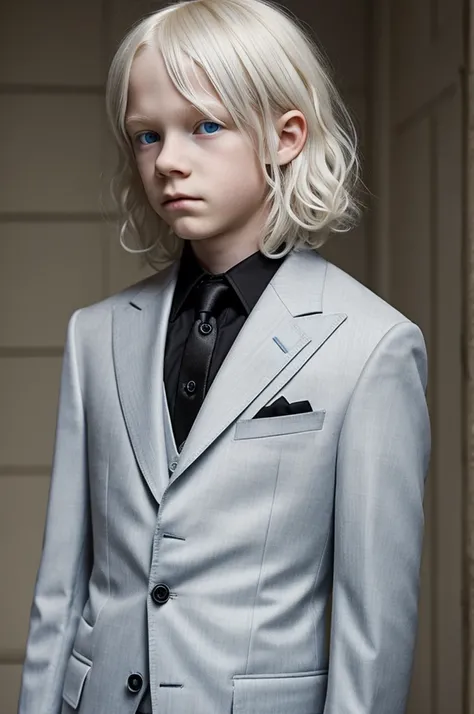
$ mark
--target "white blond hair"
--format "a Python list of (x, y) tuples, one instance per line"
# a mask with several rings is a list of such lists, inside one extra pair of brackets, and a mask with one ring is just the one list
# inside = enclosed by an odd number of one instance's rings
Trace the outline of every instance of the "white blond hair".
[[(132, 145), (125, 126), (130, 70), (135, 56), (143, 47), (155, 47), (161, 52), (170, 77), (179, 92), (202, 112), (216, 120), (197, 98), (187, 76), (185, 64), (188, 57), (204, 71), (240, 131), (251, 138), (269, 187), (266, 199), (270, 208), (259, 247), (269, 258), (286, 242), (282, 255), (305, 244), (316, 250), (326, 241), (331, 232), (344, 232), (353, 227), (361, 213), (355, 194), (359, 179), (356, 132), (353, 122), (330, 77), (319, 48), (306, 30), (288, 11), (265, 0), (192, 0), (171, 4), (139, 21), (123, 39), (113, 59), (109, 72), (106, 91), (107, 114), (119, 149), (119, 165), (111, 187), (120, 220), (120, 242), (127, 251), (144, 253), (149, 264), (156, 269), (161, 269), (179, 257), (184, 243), (153, 210), (148, 201), (136, 167)], [(304, 148), (288, 165), (280, 166), (277, 160), (278, 138), (275, 128), (275, 118), (292, 109), (301, 110), (307, 122), (308, 134)], [(123, 241), (128, 234), (141, 247), (137, 250), (129, 249)]]

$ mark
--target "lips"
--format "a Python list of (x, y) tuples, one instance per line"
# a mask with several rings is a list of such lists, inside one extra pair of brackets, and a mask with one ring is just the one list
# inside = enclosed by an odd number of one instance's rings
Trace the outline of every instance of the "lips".
[(199, 200), (194, 197), (188, 196), (181, 196), (177, 196), (172, 198), (169, 198), (164, 201), (163, 200), (163, 205), (166, 205), (168, 203), (180, 200)]

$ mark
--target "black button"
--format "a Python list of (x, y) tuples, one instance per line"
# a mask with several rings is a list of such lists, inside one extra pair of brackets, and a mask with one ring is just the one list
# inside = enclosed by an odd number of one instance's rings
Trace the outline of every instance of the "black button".
[(194, 380), (190, 380), (186, 383), (185, 388), (188, 394), (193, 394), (196, 390), (196, 383)]
[(204, 322), (199, 326), (199, 330), (202, 334), (207, 335), (211, 333), (213, 329), (212, 325), (208, 323)]
[(153, 600), (158, 604), (161, 605), (165, 604), (168, 600), (170, 595), (170, 591), (168, 586), (166, 584), (160, 583), (153, 588), (152, 595)]
[(138, 673), (133, 673), (128, 677), (127, 684), (127, 688), (130, 692), (134, 693), (138, 693), (141, 689), (143, 685), (143, 680), (142, 676)]

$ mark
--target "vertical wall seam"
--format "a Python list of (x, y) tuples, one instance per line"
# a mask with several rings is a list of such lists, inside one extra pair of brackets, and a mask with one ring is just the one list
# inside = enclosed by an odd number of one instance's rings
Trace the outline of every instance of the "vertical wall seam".
[(471, 535), (472, 529), (470, 525), (472, 511), (471, 500), (472, 465), (471, 454), (473, 440), (471, 430), (472, 386), (470, 382), (470, 365), (472, 360), (471, 339), (473, 314), (472, 309), (472, 279), (474, 268), (472, 251), (473, 233), (471, 225), (473, 183), (472, 161), (473, 145), (470, 128), (473, 104), (472, 79), (472, 34), (474, 29), (472, 21), (472, 0), (463, 0), (464, 54), (464, 71), (460, 77), (463, 91), (463, 144), (467, 150), (461, 152), (463, 164), (463, 205), (462, 254), (464, 269), (462, 276), (463, 283), (462, 290), (462, 347), (463, 363), (462, 376), (464, 389), (462, 390), (463, 440), (462, 468), (463, 484), (462, 490), (464, 506), (462, 514), (463, 524), (462, 599), (463, 651), (462, 693), (463, 699), (463, 711), (473, 712), (470, 678), (472, 666), (471, 641), (472, 637), (471, 600)]
[(431, 612), (432, 645), (431, 652), (431, 693), (433, 714), (439, 714), (439, 686), (438, 677), (442, 674), (439, 670), (438, 663), (439, 652), (438, 609), (439, 545), (438, 532), (436, 525), (438, 518), (438, 495), (437, 490), (439, 474), (438, 463), (438, 398), (436, 386), (438, 379), (438, 342), (439, 332), (438, 328), (439, 302), (438, 258), (439, 242), (438, 207), (438, 184), (439, 166), (437, 150), (438, 128), (436, 112), (434, 108), (429, 120), (430, 144), (430, 205), (429, 228), (431, 237), (429, 258), (430, 264), (430, 354), (432, 381), (432, 386), (430, 403), (431, 411), (432, 446), (431, 472), (432, 486), (430, 490), (431, 498), (431, 519), (434, 526), (431, 530), (432, 545), (431, 574), (432, 593)]
[(111, 293), (111, 269), (110, 262), (111, 258), (110, 249), (110, 240), (108, 228), (111, 221), (110, 211), (106, 207), (105, 193), (109, 194), (108, 189), (106, 193), (107, 154), (105, 149), (106, 143), (106, 123), (107, 121), (105, 113), (105, 85), (108, 67), (108, 62), (110, 42), (109, 30), (110, 24), (110, 19), (113, 13), (113, 4), (112, 0), (101, 0), (101, 12), (100, 19), (101, 27), (100, 31), (101, 43), (101, 56), (100, 61), (101, 77), (103, 85), (103, 118), (101, 123), (100, 134), (101, 138), (100, 145), (100, 165), (101, 169), (100, 194), (102, 212), (101, 241), (101, 282), (102, 296), (105, 297)]
[(440, 13), (439, 0), (431, 0), (430, 5), (430, 35), (431, 43), (433, 43), (438, 39), (440, 27)]
[(367, 134), (371, 137), (371, 141), (367, 140), (369, 158), (367, 172), (368, 184), (372, 192), (368, 231), (368, 282), (370, 287), (385, 300), (390, 301), (390, 185), (391, 123), (390, 118), (391, 102), (390, 54), (391, 50), (390, 21), (390, 0), (371, 0), (368, 19), (370, 28), (368, 42), (370, 48), (366, 69), (368, 78), (367, 123)]

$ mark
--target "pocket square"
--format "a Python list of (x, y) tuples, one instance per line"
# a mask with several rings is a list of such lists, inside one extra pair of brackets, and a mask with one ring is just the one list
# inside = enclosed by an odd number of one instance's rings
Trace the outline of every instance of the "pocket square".
[(310, 402), (306, 400), (289, 403), (286, 398), (282, 396), (271, 404), (261, 408), (253, 418), (261, 418), (279, 416), (302, 413), (311, 412), (312, 408)]

